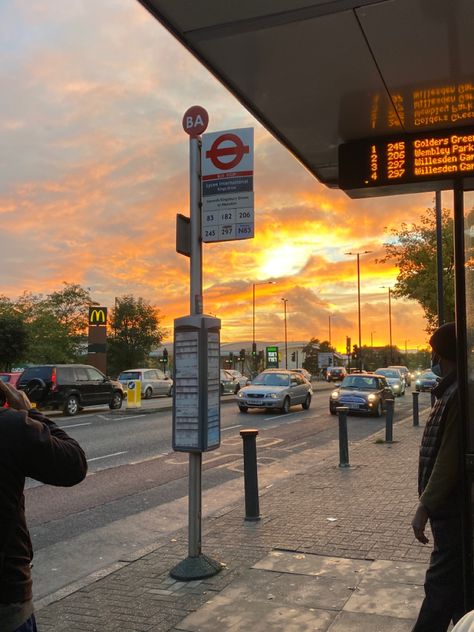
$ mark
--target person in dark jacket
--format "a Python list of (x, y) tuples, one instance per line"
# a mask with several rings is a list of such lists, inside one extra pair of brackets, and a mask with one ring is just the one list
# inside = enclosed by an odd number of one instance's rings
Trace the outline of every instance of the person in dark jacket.
[(461, 423), (458, 397), (455, 323), (447, 323), (436, 330), (430, 340), (432, 351), (432, 370), (442, 378), (438, 385), (433, 389), (436, 399), (426, 424), (420, 448), (418, 484), (420, 500), (412, 524), (415, 537), (423, 544), (429, 543), (424, 530), (429, 519), (434, 545), (425, 579), (425, 596), (413, 632), (447, 632), (451, 620), (455, 624), (465, 613), (463, 599), (462, 498), (460, 479), (461, 463), (460, 449)]
[(85, 455), (79, 444), (49, 419), (33, 409), (27, 395), (0, 380), (0, 395), (9, 403), (9, 408), (0, 408), (0, 632), (36, 632), (36, 627), (33, 609), (31, 567), (33, 552), (25, 517), (24, 491), (25, 477), (30, 477), (46, 484), (61, 486), (71, 486), (83, 481), (87, 472), (87, 463)]

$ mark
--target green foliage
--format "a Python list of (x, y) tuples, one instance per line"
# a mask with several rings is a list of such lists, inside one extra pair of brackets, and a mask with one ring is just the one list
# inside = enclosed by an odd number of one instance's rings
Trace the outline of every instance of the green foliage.
[(10, 372), (13, 366), (20, 363), (24, 359), (28, 346), (28, 335), (27, 328), (21, 316), (12, 312), (8, 313), (0, 311), (0, 367), (2, 371)]
[[(436, 229), (436, 214), (435, 209), (427, 209), (420, 219), (420, 223), (409, 226), (402, 222), (400, 229), (393, 229), (392, 234), (394, 239), (384, 244), (386, 255), (380, 262), (393, 262), (399, 268), (399, 272), (394, 290), (394, 295), (415, 300), (420, 304), (423, 309), (427, 323), (427, 332), (433, 331), (438, 326), (437, 303), (437, 252)], [(444, 289), (445, 321), (454, 320), (454, 258), (453, 235), (453, 221), (449, 211), (443, 208), (442, 215), (443, 285)]]
[(152, 349), (160, 344), (164, 334), (159, 327), (159, 318), (158, 311), (141, 297), (137, 298), (130, 295), (126, 295), (116, 299), (115, 307), (112, 311), (110, 326), (111, 330), (108, 345), (108, 365), (110, 374), (115, 375), (123, 370), (148, 366), (149, 354)]
[(318, 338), (312, 337), (308, 343), (304, 346), (302, 350), (305, 355), (305, 358), (302, 366), (313, 375), (317, 375), (321, 369), (319, 369), (318, 356), (319, 352), (335, 352), (335, 348), (330, 345), (328, 340), (320, 341)]

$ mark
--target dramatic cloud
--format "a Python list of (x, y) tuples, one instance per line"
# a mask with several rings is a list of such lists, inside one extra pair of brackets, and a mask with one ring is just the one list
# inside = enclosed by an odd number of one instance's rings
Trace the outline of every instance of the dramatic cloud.
[[(289, 338), (306, 342), (311, 337), (327, 338), (329, 315), (332, 323), (332, 341), (343, 350), (346, 335), (357, 336), (357, 292), (356, 259), (344, 253), (371, 250), (361, 260), (363, 340), (387, 344), (387, 286), (394, 284), (398, 270), (389, 265), (376, 264), (390, 229), (417, 218), (432, 201), (430, 195), (351, 201), (342, 192), (325, 189), (235, 101), (211, 75), (137, 2), (126, 0), (98, 0), (90, 4), (77, 0), (61, 3), (50, 0), (5, 0), (0, 6), (0, 81), (3, 89), (0, 105), (0, 205), (2, 269), (0, 292), (15, 297), (25, 290), (43, 292), (57, 289), (64, 280), (90, 287), (95, 299), (111, 307), (116, 296), (129, 292), (144, 297), (159, 307), (169, 332), (174, 318), (189, 312), (189, 260), (175, 252), (175, 219), (178, 212), (188, 213), (188, 142), (180, 124), (183, 112), (197, 102), (210, 112), (210, 131), (251, 126), (255, 128), (255, 183), (256, 237), (249, 241), (204, 245), (204, 309), (223, 318), (222, 340), (250, 340), (252, 331), (252, 284), (257, 282), (256, 318), (258, 339), (279, 340), (283, 339), (283, 298), (287, 298)], [(394, 300), (393, 311), (394, 342), (414, 347), (425, 342), (424, 325), (418, 305)]]

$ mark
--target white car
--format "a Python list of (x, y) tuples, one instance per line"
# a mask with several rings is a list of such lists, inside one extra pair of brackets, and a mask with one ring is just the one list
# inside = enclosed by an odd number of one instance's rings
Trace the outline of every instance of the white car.
[(378, 368), (374, 373), (381, 376), (385, 377), (394, 395), (399, 397), (405, 394), (406, 383), (404, 377), (398, 369), (390, 368)]
[(142, 368), (123, 371), (118, 377), (118, 380), (122, 385), (126, 394), (128, 381), (139, 380), (141, 383), (141, 398), (148, 399), (154, 396), (163, 395), (172, 397), (173, 380), (158, 369)]
[(306, 379), (310, 382), (312, 377), (311, 375), (306, 369), (302, 368), (294, 368), (296, 369), (291, 369), (291, 370), (300, 374)]
[(238, 382), (239, 386), (238, 390), (243, 387), (250, 383), (250, 381), (248, 377), (244, 375), (240, 372), (236, 370), (234, 370), (226, 369), (227, 373), (230, 373), (237, 382)]

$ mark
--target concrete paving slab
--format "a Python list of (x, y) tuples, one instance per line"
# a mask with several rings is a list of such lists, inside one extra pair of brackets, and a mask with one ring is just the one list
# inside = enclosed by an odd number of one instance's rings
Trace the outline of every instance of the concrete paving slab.
[(243, 599), (252, 604), (257, 601), (273, 601), (278, 604), (302, 607), (336, 610), (341, 610), (355, 589), (346, 582), (332, 578), (282, 573), (252, 569), (247, 575), (233, 585), (234, 593), (234, 599)]
[(392, 617), (346, 612), (341, 612), (330, 626), (327, 632), (411, 632), (412, 628), (414, 624), (414, 620), (403, 619), (399, 619)]
[(379, 560), (372, 563), (368, 569), (364, 574), (364, 579), (373, 579), (382, 582), (423, 585), (427, 568), (427, 565), (423, 563), (390, 561), (386, 560)]
[(322, 576), (335, 578), (348, 583), (348, 586), (355, 586), (360, 580), (360, 575), (369, 568), (372, 561), (368, 560), (351, 559), (336, 557), (323, 556), (312, 554), (304, 554), (296, 552), (280, 551), (275, 550), (252, 567), (256, 569), (280, 572), (291, 573), (314, 576)]
[(359, 612), (369, 614), (374, 614), (406, 619), (416, 619), (419, 611), (420, 604), (424, 596), (424, 591), (422, 586), (402, 584), (398, 583), (385, 583), (381, 584), (379, 581), (372, 579), (367, 580), (363, 578), (357, 589), (346, 603), (343, 609), (349, 612)]
[(330, 611), (284, 606), (269, 601), (263, 602), (255, 602), (250, 609), (246, 599), (234, 599), (234, 594), (232, 590), (227, 590), (176, 625), (175, 630), (182, 632), (214, 632), (218, 631), (235, 632), (247, 632), (251, 630), (255, 632), (326, 632), (337, 614)]

